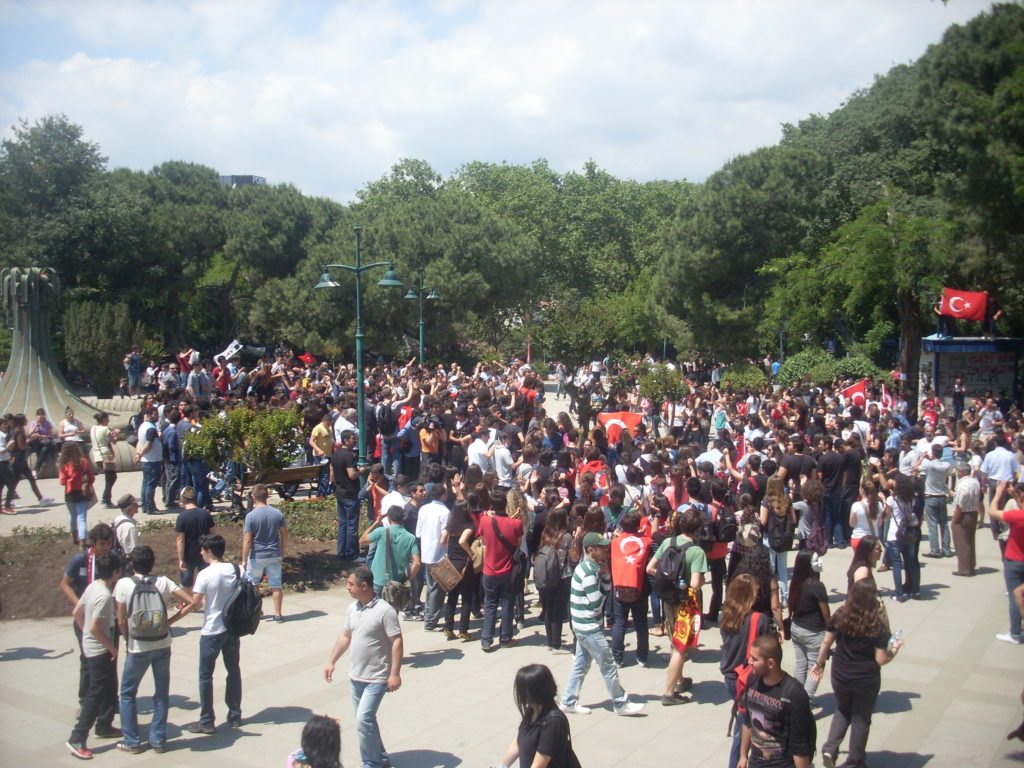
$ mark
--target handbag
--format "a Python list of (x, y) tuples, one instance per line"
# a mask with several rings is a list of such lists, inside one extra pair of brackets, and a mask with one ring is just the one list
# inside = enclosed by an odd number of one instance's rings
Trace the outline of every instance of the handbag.
[(459, 585), (463, 577), (462, 572), (455, 568), (455, 567), (446, 555), (439, 562), (432, 564), (429, 568), (430, 575), (447, 594)]
[(382, 598), (397, 611), (403, 611), (409, 604), (411, 597), (411, 588), (406, 581), (394, 580), (390, 578), (391, 571), (390, 564), (392, 556), (392, 545), (389, 527), (383, 530), (386, 539), (385, 556), (385, 583), (382, 589)]
[(472, 559), (471, 560), (474, 573), (480, 574), (483, 571), (486, 547), (482, 537), (476, 537), (471, 544)]

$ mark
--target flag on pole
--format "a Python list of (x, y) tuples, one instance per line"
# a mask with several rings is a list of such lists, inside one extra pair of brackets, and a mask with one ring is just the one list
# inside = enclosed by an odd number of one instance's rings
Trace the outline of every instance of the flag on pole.
[(316, 362), (316, 358), (312, 355), (307, 352), (301, 355), (296, 358), (308, 366), (312, 365)]
[(895, 399), (884, 384), (881, 386), (881, 402), (884, 409), (891, 411), (895, 404)]
[(214, 358), (216, 360), (222, 357), (227, 361), (229, 360), (242, 349), (242, 344), (236, 339), (231, 342), (224, 351)]
[(866, 404), (867, 400), (867, 379), (863, 379), (858, 382), (840, 391), (839, 395), (843, 398), (844, 404), (849, 406), (858, 405), (863, 408)]
[(943, 295), (940, 310), (941, 315), (962, 319), (980, 322), (985, 321), (988, 297), (987, 292), (971, 292), (945, 287), (943, 291)]
[(615, 443), (619, 441), (622, 429), (626, 429), (633, 433), (642, 420), (642, 414), (629, 412), (616, 412), (612, 413), (598, 413), (598, 421), (606, 430), (609, 443)]

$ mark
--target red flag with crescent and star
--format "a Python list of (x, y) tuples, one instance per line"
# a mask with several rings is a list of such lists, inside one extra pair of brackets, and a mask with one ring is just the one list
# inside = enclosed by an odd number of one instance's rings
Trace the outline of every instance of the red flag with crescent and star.
[(301, 355), (296, 358), (301, 361), (307, 365), (307, 366), (312, 365), (316, 362), (316, 358), (312, 355), (307, 352)]
[(621, 430), (626, 428), (632, 435), (636, 428), (642, 421), (642, 414), (629, 412), (620, 412), (610, 413), (598, 413), (598, 422), (605, 428), (609, 443), (615, 443), (619, 442)]
[(867, 400), (867, 379), (863, 379), (858, 382), (840, 391), (840, 395), (844, 398), (844, 403), (851, 406), (858, 405), (863, 408), (866, 404)]
[(969, 292), (947, 287), (943, 289), (943, 295), (940, 310), (941, 315), (967, 320), (981, 322), (985, 321), (988, 297), (988, 292)]

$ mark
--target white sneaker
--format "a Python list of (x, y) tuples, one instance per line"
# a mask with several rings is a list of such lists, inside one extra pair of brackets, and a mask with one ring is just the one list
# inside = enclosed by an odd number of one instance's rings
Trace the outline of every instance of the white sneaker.
[(645, 705), (643, 703), (631, 702), (627, 702), (626, 704), (615, 709), (616, 714), (622, 716), (636, 716), (643, 710)]
[(1009, 633), (995, 634), (995, 637), (998, 640), (1009, 643), (1018, 645), (1022, 644), (1022, 639), (1020, 636), (1016, 636)]
[(54, 499), (47, 497), (43, 497), (37, 501), (39, 505), (50, 505), (54, 504)]
[(569, 714), (587, 715), (591, 713), (591, 709), (578, 703), (577, 704), (570, 706), (563, 704), (559, 704), (559, 709), (563, 712)]

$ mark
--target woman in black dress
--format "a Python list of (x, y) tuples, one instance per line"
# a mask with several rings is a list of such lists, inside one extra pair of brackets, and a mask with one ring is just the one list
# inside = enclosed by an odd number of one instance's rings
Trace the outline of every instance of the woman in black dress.
[(518, 669), (514, 685), (515, 701), (522, 717), (516, 737), (505, 751), (500, 766), (510, 768), (516, 759), (520, 768), (580, 768), (580, 763), (572, 748), (568, 719), (558, 708), (556, 699), (557, 688), (550, 669), (541, 664), (531, 664)]

